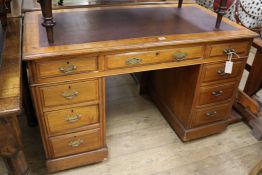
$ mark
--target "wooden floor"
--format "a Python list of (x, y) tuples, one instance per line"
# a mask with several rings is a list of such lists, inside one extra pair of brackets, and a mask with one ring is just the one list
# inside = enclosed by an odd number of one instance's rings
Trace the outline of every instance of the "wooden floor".
[[(186, 143), (181, 142), (174, 132), (170, 127), (161, 114), (151, 101), (145, 97), (139, 96), (137, 86), (130, 75), (120, 75), (107, 78), (107, 142), (109, 150), (109, 159), (101, 163), (96, 164), (61, 172), (55, 174), (60, 175), (212, 175), (246, 175), (249, 171), (262, 157), (262, 142), (259, 142), (251, 135), (250, 130), (245, 124), (239, 123), (231, 125), (224, 133)], [(25, 152), (33, 175), (40, 175), (47, 174), (44, 161), (44, 155), (38, 128), (28, 128), (23, 116), (21, 122), (25, 147)]]

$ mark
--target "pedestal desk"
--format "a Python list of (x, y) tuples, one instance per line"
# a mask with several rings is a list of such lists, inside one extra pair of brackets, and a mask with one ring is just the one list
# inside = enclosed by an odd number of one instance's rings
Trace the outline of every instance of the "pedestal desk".
[[(41, 25), (41, 12), (26, 13), (24, 27), (23, 61), (27, 63), (29, 82), (38, 119), (47, 160), (47, 167), (50, 172), (71, 168), (101, 161), (107, 158), (105, 118), (105, 77), (114, 75), (138, 72), (150, 71), (147, 81), (148, 92), (159, 109), (181, 139), (186, 141), (218, 133), (226, 129), (228, 117), (250, 48), (252, 41), (256, 34), (226, 19), (222, 21), (220, 29), (215, 29), (216, 14), (196, 5), (186, 5), (180, 9), (173, 5), (154, 5), (86, 8), (59, 10), (53, 11), (57, 23), (54, 29), (54, 43), (50, 44), (47, 40), (45, 30)], [(232, 73), (227, 75), (224, 71), (228, 51), (236, 52), (232, 59), (234, 63)]]

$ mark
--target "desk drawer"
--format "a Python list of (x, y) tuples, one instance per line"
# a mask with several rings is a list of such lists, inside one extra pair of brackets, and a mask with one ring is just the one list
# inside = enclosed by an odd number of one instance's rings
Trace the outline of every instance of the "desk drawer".
[(101, 130), (99, 129), (93, 129), (95, 130), (90, 130), (74, 133), (50, 138), (50, 141), (53, 149), (54, 157), (59, 157), (83, 152), (97, 149), (101, 147), (102, 147), (102, 137)]
[(91, 105), (93, 106), (78, 107), (62, 110), (54, 111), (50, 112), (46, 112), (45, 115), (47, 123), (49, 134), (64, 133), (69, 131), (73, 129), (78, 129), (85, 126), (92, 124), (98, 123), (99, 122), (99, 118), (98, 105)]
[(43, 106), (46, 107), (51, 107), (61, 105), (65, 105), (83, 102), (97, 100), (98, 98), (98, 80), (85, 80), (84, 82), (70, 83), (63, 84), (59, 85), (54, 85), (47, 87), (42, 87), (41, 86), (40, 91), (42, 98)]
[(205, 64), (203, 70), (202, 78), (202, 82), (209, 82), (219, 80), (223, 80), (225, 79), (238, 77), (242, 72), (243, 66), (243, 61), (235, 61), (233, 65), (233, 69), (231, 74), (228, 74), (224, 73), (225, 66), (225, 62), (212, 64)]
[(93, 71), (98, 70), (98, 66), (97, 57), (82, 57), (78, 58), (66, 58), (62, 60), (52, 61), (44, 61), (36, 62), (36, 66), (38, 71), (38, 73), (41, 78), (45, 78), (58, 76), (62, 76), (70, 74), (75, 74), (83, 72)]
[(230, 103), (225, 103), (227, 104), (212, 106), (214, 107), (203, 108), (205, 109), (196, 110), (194, 113), (192, 124), (192, 125), (190, 126), (195, 127), (207, 124), (218, 121), (224, 120), (228, 117), (229, 111), (231, 106)]
[(226, 54), (224, 52), (225, 49), (233, 49), (235, 50), (237, 54), (247, 56), (248, 54), (249, 49), (250, 45), (249, 42), (234, 42), (230, 43), (216, 44), (211, 45), (209, 51), (209, 57), (220, 56), (226, 56)]
[(200, 88), (199, 96), (198, 105), (203, 105), (211, 103), (218, 102), (225, 100), (231, 99), (235, 90), (235, 87), (236, 83), (234, 82), (229, 83), (220, 85), (219, 85), (203, 87)]
[(196, 47), (180, 48), (168, 49), (164, 50), (140, 52), (126, 53), (114, 55), (109, 55), (105, 57), (106, 59), (106, 68), (108, 69), (112, 69), (126, 67), (130, 67), (142, 65), (160, 63), (164, 62), (179, 61), (191, 60), (193, 59), (202, 58), (204, 53), (204, 48), (201, 46), (194, 46)]

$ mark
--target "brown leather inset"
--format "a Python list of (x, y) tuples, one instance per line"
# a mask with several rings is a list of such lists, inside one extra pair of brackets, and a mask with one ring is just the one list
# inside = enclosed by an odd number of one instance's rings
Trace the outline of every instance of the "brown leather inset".
[[(54, 13), (54, 17), (57, 23), (54, 29), (54, 45), (65, 45), (92, 42), (114, 40), (134, 38), (166, 35), (179, 34), (196, 33), (211, 32), (217, 30), (223, 31), (228, 30), (236, 30), (236, 28), (222, 22), (220, 29), (214, 29), (216, 17), (212, 16), (206, 12), (196, 7), (190, 6), (186, 6), (180, 9), (172, 7), (139, 8), (114, 9), (110, 9), (86, 11), (82, 11)], [(49, 46), (46, 36), (46, 32), (44, 27), (40, 27), (40, 44), (42, 47)], [(39, 23), (42, 21), (40, 18)]]

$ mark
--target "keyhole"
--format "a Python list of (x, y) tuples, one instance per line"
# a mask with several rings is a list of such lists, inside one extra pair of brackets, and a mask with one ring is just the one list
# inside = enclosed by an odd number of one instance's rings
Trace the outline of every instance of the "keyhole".
[(68, 89), (71, 89), (71, 86), (69, 84)]
[(67, 61), (67, 64), (69, 64), (69, 61)]
[(74, 110), (72, 108), (71, 112), (74, 113)]

